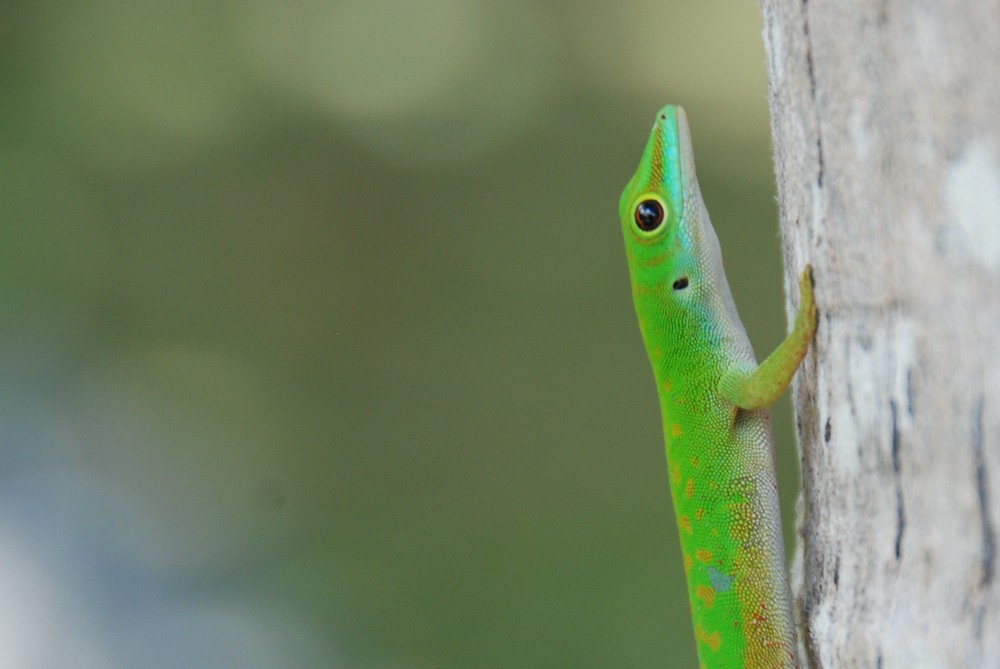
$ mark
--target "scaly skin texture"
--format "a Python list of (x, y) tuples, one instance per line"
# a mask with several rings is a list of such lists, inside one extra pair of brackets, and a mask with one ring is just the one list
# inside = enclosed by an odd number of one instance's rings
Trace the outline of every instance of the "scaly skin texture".
[(638, 320), (659, 391), (666, 446), (670, 487), (679, 531), (699, 658), (703, 669), (780, 669), (800, 666), (785, 566), (769, 414), (766, 409), (788, 386), (814, 335), (817, 320), (810, 267), (802, 273), (800, 307), (792, 333), (759, 367), (735, 308), (723, 268), (720, 250), (696, 181), (689, 131), (683, 109), (668, 105), (658, 115), (638, 169), (621, 196), (620, 212)]

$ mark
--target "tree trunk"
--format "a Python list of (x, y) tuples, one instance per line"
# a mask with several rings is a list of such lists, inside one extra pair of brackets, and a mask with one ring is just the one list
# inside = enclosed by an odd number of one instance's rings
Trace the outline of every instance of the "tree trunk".
[(800, 372), (795, 391), (803, 477), (795, 590), (804, 629), (806, 656), (812, 668), (1000, 667), (1000, 587), (997, 576), (997, 538), (1000, 513), (1000, 2), (993, 0), (763, 0), (776, 166), (788, 284), (792, 288), (804, 263), (813, 264), (820, 321), (816, 343)]

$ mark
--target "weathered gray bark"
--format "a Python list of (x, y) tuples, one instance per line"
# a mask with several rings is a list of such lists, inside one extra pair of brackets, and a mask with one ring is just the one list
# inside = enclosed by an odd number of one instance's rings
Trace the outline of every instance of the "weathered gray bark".
[(763, 0), (765, 42), (768, 52), (771, 109), (788, 286), (806, 262), (813, 264), (820, 321), (816, 344), (797, 380), (795, 398), (803, 468), (797, 598), (806, 631), (806, 655), (812, 668), (1000, 667), (1000, 590), (997, 548), (1000, 518), (1000, 2), (991, 0)]

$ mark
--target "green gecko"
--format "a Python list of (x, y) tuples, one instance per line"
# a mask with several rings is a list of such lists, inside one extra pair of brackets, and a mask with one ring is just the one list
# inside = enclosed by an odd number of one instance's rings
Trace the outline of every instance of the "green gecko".
[(691, 140), (685, 114), (679, 106), (668, 106), (660, 110), (638, 168), (621, 196), (620, 209), (635, 307), (659, 393), (672, 498), (679, 531), (701, 669), (786, 669), (800, 666), (796, 634), (783, 551), (770, 419), (767, 409), (784, 391), (811, 343), (817, 324), (811, 269), (808, 265), (800, 278), (801, 301), (792, 332), (759, 367), (735, 307), (725, 275), (719, 245), (696, 180)]

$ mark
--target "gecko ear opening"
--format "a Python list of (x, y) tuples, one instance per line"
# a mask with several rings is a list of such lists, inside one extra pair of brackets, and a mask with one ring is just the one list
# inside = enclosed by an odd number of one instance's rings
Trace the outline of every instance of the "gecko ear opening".
[(678, 279), (673, 282), (672, 286), (673, 290), (677, 291), (685, 289), (689, 286), (689, 280), (686, 276)]

